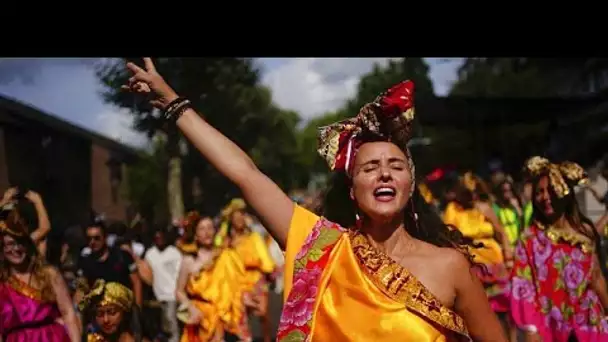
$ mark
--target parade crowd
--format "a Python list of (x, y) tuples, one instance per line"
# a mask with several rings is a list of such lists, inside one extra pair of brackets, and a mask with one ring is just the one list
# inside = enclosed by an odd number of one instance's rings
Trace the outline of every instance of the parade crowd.
[[(333, 174), (324, 190), (315, 193), (300, 191), (286, 194), (254, 165), (241, 149), (203, 120), (186, 98), (178, 96), (155, 69), (151, 59), (144, 59), (145, 67), (127, 64), (133, 75), (124, 91), (150, 96), (168, 124), (176, 125), (206, 159), (241, 190), (243, 196), (232, 200), (218, 213), (206, 216), (194, 210), (167, 227), (149, 224), (139, 215), (130, 222), (107, 222), (96, 212), (88, 223), (64, 232), (58, 240), (49, 240), (51, 225), (42, 197), (32, 189), (14, 187), (6, 190), (0, 204), (0, 316), (1, 341), (183, 341), (254, 341), (253, 322), (258, 321), (261, 341), (513, 341), (608, 341), (608, 294), (606, 257), (602, 241), (608, 237), (608, 194), (599, 194), (590, 186), (586, 170), (572, 161), (552, 161), (539, 156), (529, 156), (520, 173), (509, 175), (496, 168), (485, 179), (474, 173), (439, 168), (427, 175), (417, 175), (408, 145), (414, 118), (414, 84), (410, 80), (399, 83), (359, 110), (353, 117), (319, 129), (319, 152)], [(588, 190), (607, 210), (594, 222), (585, 216), (574, 195)], [(269, 308), (272, 294), (282, 295), (282, 313), (276, 329)], [(603, 161), (602, 177), (608, 180), (608, 160)]]

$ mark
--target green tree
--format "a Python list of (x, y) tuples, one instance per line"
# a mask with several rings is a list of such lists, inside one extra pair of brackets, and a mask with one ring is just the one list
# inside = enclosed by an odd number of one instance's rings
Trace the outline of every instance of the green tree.
[(161, 219), (166, 217), (167, 213), (167, 199), (166, 195), (167, 191), (166, 184), (167, 173), (165, 172), (167, 168), (167, 157), (165, 145), (165, 141), (161, 139), (154, 139), (151, 152), (142, 152), (137, 161), (127, 168), (127, 197), (132, 205), (134, 205), (142, 215), (152, 222), (156, 219)]
[(590, 83), (597, 81), (594, 77), (598, 70), (606, 70), (608, 59), (602, 58), (569, 58), (565, 59), (555, 58), (467, 58), (458, 71), (459, 78), (450, 91), (450, 95), (458, 95), (492, 97), (551, 97), (565, 95), (575, 95), (589, 89)]
[[(547, 98), (550, 102), (550, 98), (588, 94), (603, 87), (602, 71), (607, 69), (608, 59), (600, 58), (571, 58), (567, 59), (553, 58), (467, 58), (458, 71), (458, 78), (450, 92), (450, 96), (459, 96), (475, 98)], [(513, 170), (517, 170), (522, 160), (531, 154), (540, 152), (546, 144), (547, 136), (551, 134), (551, 122), (545, 122), (530, 124), (514, 123), (506, 120), (500, 125), (489, 127), (479, 127), (471, 126), (469, 148), (465, 153), (475, 150), (477, 165), (492, 154), (498, 156), (510, 165)]]
[[(241, 58), (159, 58), (154, 61), (158, 71), (178, 93), (190, 99), (196, 109), (203, 114), (208, 122), (246, 150), (256, 145), (260, 137), (259, 133), (268, 131), (264, 129), (276, 119), (268, 115), (271, 104), (271, 95), (269, 90), (259, 85), (259, 70), (253, 59)], [(104, 86), (103, 95), (108, 102), (131, 110), (135, 117), (135, 128), (152, 136), (161, 133), (166, 137), (166, 150), (168, 162), (167, 193), (169, 210), (172, 218), (183, 217), (184, 207), (182, 189), (185, 182), (182, 178), (182, 162), (184, 155), (196, 155), (190, 145), (185, 152), (181, 145), (189, 146), (183, 142), (176, 128), (165, 124), (158, 118), (158, 114), (148, 103), (146, 99), (140, 99), (127, 92), (121, 91), (120, 86), (126, 83), (130, 75), (124, 65), (124, 61), (117, 62), (113, 60), (99, 65), (98, 75)], [(198, 175), (203, 179), (202, 184), (208, 184), (207, 179), (219, 178), (216, 171), (212, 170), (201, 161), (193, 164), (203, 166), (202, 170), (211, 171), (210, 175), (205, 173)], [(227, 187), (226, 182), (219, 182)]]

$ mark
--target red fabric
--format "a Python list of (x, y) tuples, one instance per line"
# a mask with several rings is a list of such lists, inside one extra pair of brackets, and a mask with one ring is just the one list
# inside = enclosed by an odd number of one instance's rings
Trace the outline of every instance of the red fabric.
[(400, 83), (387, 90), (377, 101), (380, 106), (382, 114), (383, 115), (388, 118), (393, 118), (399, 116), (407, 110), (413, 107), (413, 99), (414, 83), (408, 80)]

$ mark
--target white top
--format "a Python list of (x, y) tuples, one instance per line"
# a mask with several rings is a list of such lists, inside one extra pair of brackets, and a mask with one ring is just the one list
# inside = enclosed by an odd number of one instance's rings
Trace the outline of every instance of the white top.
[(157, 300), (162, 301), (175, 301), (175, 293), (177, 280), (182, 257), (182, 255), (176, 247), (172, 246), (168, 246), (161, 252), (155, 245), (146, 252), (145, 259), (151, 268), (153, 275), (153, 282), (152, 287)]

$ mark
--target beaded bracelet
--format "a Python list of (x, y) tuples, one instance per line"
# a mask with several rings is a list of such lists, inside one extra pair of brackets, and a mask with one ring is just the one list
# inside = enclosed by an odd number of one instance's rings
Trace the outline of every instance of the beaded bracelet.
[(167, 121), (176, 122), (187, 109), (191, 108), (191, 103), (187, 98), (180, 97), (170, 103), (166, 108), (163, 113), (163, 119)]

